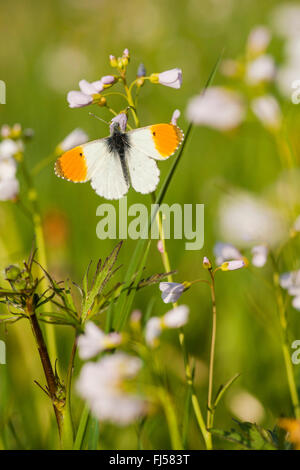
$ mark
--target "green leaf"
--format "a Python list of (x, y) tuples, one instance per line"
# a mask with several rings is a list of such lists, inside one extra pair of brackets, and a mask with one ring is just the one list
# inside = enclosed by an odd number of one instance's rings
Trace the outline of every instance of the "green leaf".
[(237, 420), (234, 420), (238, 425), (240, 429), (239, 431), (232, 429), (230, 431), (226, 431), (217, 429), (211, 429), (211, 433), (221, 438), (236, 444), (240, 447), (244, 449), (253, 450), (277, 450), (278, 448), (273, 438), (271, 431), (265, 429), (254, 423), (246, 422), (241, 422)]
[(237, 379), (240, 375), (241, 374), (237, 373), (223, 385), (221, 385), (217, 393), (213, 406), (213, 408), (216, 408), (219, 402), (224, 394)]

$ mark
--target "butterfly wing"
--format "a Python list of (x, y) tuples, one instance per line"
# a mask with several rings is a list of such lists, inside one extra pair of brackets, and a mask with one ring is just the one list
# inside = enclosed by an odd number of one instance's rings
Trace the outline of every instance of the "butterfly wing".
[(149, 157), (158, 160), (165, 160), (175, 153), (183, 140), (184, 135), (181, 129), (177, 125), (163, 123), (136, 129), (127, 133), (129, 141), (131, 147), (136, 148)]
[(128, 149), (127, 152), (126, 159), (130, 177), (131, 184), (135, 191), (145, 194), (152, 192), (156, 189), (159, 181), (159, 176), (160, 172), (155, 161), (149, 157), (144, 153), (137, 148), (133, 146)]
[(76, 147), (66, 152), (58, 158), (55, 164), (55, 171), (56, 175), (69, 181), (76, 182), (86, 182), (91, 180), (91, 185), (98, 195), (102, 196), (107, 199), (118, 199), (123, 196), (128, 192), (129, 184), (125, 181), (119, 156), (110, 152), (105, 139), (99, 139)]

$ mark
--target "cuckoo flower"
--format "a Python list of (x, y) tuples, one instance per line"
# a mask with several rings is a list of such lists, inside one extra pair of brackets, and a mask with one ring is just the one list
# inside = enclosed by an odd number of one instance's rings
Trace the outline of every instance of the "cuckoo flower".
[(160, 335), (164, 329), (168, 329), (179, 328), (183, 326), (187, 323), (189, 314), (189, 310), (187, 306), (182, 305), (177, 307), (176, 307), (161, 317), (153, 317), (147, 322), (145, 334), (146, 342), (149, 346), (153, 347), (157, 346), (159, 342), (158, 339)]
[(181, 88), (182, 80), (182, 70), (178, 68), (176, 68), (160, 73), (152, 73), (150, 76), (150, 81), (153, 83), (157, 83), (170, 87), (177, 89)]
[(87, 322), (85, 329), (85, 333), (79, 336), (78, 341), (79, 356), (84, 360), (89, 359), (97, 355), (101, 351), (109, 349), (113, 349), (118, 346), (122, 342), (122, 338), (121, 334), (117, 333), (112, 333), (106, 334), (92, 322)]
[(146, 407), (144, 399), (135, 393), (132, 393), (126, 390), (127, 383), (135, 378), (140, 369), (142, 364), (140, 359), (121, 352), (114, 353), (116, 354), (106, 356), (97, 362), (89, 362), (84, 365), (81, 371), (77, 386), (78, 393), (86, 400), (94, 416), (101, 420), (109, 421), (120, 426), (127, 425), (139, 418), (146, 412)]

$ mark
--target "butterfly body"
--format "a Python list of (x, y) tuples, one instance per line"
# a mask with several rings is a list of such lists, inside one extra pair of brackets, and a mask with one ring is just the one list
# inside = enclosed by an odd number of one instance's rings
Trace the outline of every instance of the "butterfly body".
[(137, 129), (127, 132), (122, 132), (117, 124), (112, 127), (111, 135), (103, 139), (96, 140), (74, 148), (66, 152), (56, 161), (55, 168), (56, 175), (73, 182), (82, 182), (91, 181), (91, 185), (97, 194), (108, 199), (119, 199), (127, 193), (130, 185), (138, 192), (145, 194), (154, 191), (159, 181), (159, 170), (155, 160), (164, 160), (176, 152), (183, 139), (183, 133), (180, 128), (172, 124), (158, 124)]

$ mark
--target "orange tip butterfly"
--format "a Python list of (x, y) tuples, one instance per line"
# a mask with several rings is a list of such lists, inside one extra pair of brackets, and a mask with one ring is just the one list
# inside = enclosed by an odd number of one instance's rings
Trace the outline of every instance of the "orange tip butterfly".
[(165, 160), (174, 154), (182, 142), (184, 135), (181, 129), (177, 125), (162, 123), (140, 128), (127, 132), (122, 132), (118, 123), (114, 123), (111, 128), (111, 135), (105, 138), (92, 141), (69, 150), (60, 156), (55, 163), (55, 172), (57, 176), (76, 183), (91, 181), (91, 185), (97, 194), (107, 199), (118, 199), (122, 197), (128, 192), (130, 185), (138, 192), (145, 194), (153, 192), (158, 185), (160, 173), (155, 160)]

